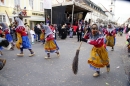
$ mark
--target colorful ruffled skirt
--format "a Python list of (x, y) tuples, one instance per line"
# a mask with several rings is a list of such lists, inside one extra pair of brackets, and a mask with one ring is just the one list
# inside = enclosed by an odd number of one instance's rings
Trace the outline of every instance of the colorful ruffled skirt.
[(22, 48), (25, 49), (31, 49), (31, 44), (29, 40), (28, 36), (22, 36)]
[(88, 64), (90, 64), (90, 68), (95, 69), (93, 70), (99, 71), (100, 69), (101, 68), (106, 66), (109, 65), (109, 61), (108, 54), (107, 50), (103, 47), (105, 46), (103, 46), (99, 48), (93, 47), (91, 51), (91, 55), (89, 59), (88, 60)]
[(46, 41), (44, 45), (44, 48), (46, 53), (53, 53), (58, 51), (59, 49), (59, 48), (55, 40), (49, 40), (51, 41)]
[(13, 38), (12, 38), (11, 34), (6, 34), (5, 37), (7, 41), (8, 39), (8, 42), (13, 42)]
[(20, 33), (17, 33), (17, 40), (16, 44), (15, 44), (18, 49), (20, 49), (22, 42), (22, 38)]
[(108, 46), (113, 47), (115, 44), (116, 40), (114, 36), (106, 36), (106, 39), (105, 44)]
[(45, 37), (44, 33), (41, 33), (40, 35), (40, 39), (41, 41), (45, 39)]

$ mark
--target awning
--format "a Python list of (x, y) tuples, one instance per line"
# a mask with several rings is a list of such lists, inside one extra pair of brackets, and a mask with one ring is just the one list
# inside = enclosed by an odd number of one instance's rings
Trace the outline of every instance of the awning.
[(39, 17), (35, 16), (37, 17), (31, 16), (31, 18), (27, 18), (31, 21), (45, 21), (45, 18), (43, 17)]
[(66, 6), (67, 11), (70, 13), (72, 12), (73, 4), (74, 6), (74, 13), (83, 12), (89, 12), (93, 11), (86, 6), (81, 3), (70, 1), (68, 2), (64, 2), (61, 4), (53, 5), (53, 7), (60, 6)]
[[(30, 18), (32, 16), (21, 16), (24, 18)], [(8, 16), (11, 17), (20, 17), (17, 15), (13, 15), (15, 16)]]
[[(68, 22), (66, 16), (68, 16), (68, 14), (72, 14), (72, 11), (73, 9), (72, 9), (74, 5), (74, 11), (73, 13), (75, 18), (78, 19), (79, 16), (76, 14), (82, 14), (82, 19), (85, 19), (85, 15), (86, 16), (88, 12), (92, 12), (92, 11), (88, 5), (87, 7), (87, 4), (75, 2), (73, 1), (68, 1), (70, 2), (65, 2), (57, 4), (54, 4), (52, 7), (52, 23), (57, 24), (63, 24)], [(51, 16), (51, 10), (48, 10), (47, 8), (46, 13), (47, 14), (50, 16)]]

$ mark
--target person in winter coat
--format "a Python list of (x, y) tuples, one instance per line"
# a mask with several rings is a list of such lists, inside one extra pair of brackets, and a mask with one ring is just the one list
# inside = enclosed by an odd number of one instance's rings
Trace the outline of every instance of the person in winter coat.
[(40, 42), (40, 33), (41, 35), (40, 25), (38, 24), (34, 27), (34, 31), (36, 35), (36, 41)]
[(83, 40), (82, 39), (83, 28), (81, 24), (80, 23), (76, 31), (77, 33), (77, 40), (78, 42)]

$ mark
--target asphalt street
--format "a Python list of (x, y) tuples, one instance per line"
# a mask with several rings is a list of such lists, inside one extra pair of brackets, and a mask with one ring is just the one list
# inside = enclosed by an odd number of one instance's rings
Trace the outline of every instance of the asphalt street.
[(80, 42), (77, 42), (77, 41), (76, 37), (72, 38), (68, 38), (65, 40), (58, 39), (57, 42), (60, 48), (60, 57), (58, 57), (55, 53), (51, 55), (51, 59), (45, 59), (43, 58), (47, 55), (44, 51), (42, 43), (36, 42), (32, 47), (36, 54), (34, 57), (29, 57), (29, 52), (28, 50), (24, 50), (24, 57), (17, 57), (16, 54), (20, 51), (16, 49), (13, 51), (2, 50), (4, 55), (0, 57), (1, 58), (3, 58), (7, 60), (7, 62), (5, 66), (0, 72), (0, 86), (127, 86), (127, 80), (124, 68), (124, 62), (122, 58), (123, 58), (124, 54), (123, 50), (125, 42), (123, 37), (116, 36), (116, 43), (115, 50), (111, 52), (111, 48), (107, 47), (108, 52), (109, 54), (111, 69), (109, 73), (106, 72), (106, 68), (102, 68), (101, 70), (101, 74), (100, 76), (96, 78), (92, 76), (95, 71), (94, 71), (88, 67), (90, 66), (87, 64), (87, 60), (89, 57), (92, 46), (86, 43), (82, 44), (79, 56), (79, 67), (78, 74), (74, 75), (72, 71), (72, 62), (75, 55), (76, 50), (79, 46)]

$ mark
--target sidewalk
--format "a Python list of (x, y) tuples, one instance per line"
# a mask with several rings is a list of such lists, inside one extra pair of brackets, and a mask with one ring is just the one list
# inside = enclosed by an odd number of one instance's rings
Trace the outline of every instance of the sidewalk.
[(122, 54), (123, 52), (122, 56), (121, 56), (123, 61), (124, 67), (125, 72), (127, 80), (128, 80), (128, 86), (130, 86), (130, 56), (129, 58), (128, 53), (126, 43), (126, 34), (122, 34), (124, 35), (122, 37), (118, 36), (116, 36), (121, 38), (120, 41), (121, 39), (120, 43), (121, 42), (120, 44), (124, 44), (122, 46)]

